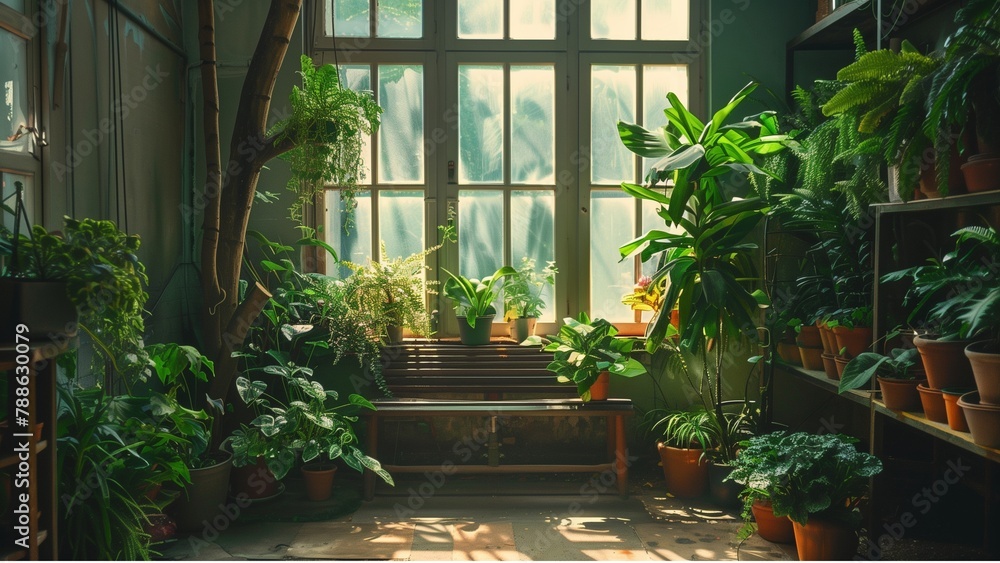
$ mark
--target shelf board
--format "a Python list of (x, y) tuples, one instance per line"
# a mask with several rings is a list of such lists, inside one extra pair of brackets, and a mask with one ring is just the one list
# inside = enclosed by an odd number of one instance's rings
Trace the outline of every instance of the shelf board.
[(852, 390), (842, 394), (838, 393), (839, 383), (837, 380), (833, 380), (827, 377), (824, 371), (808, 370), (801, 367), (781, 362), (776, 364), (789, 374), (799, 379), (830, 392), (833, 394), (851, 401), (865, 407), (870, 407), (870, 393), (862, 390)]
[[(28, 558), (29, 549), (20, 548), (10, 548), (12, 549), (0, 550), (0, 561), (14, 561), (26, 559)], [(41, 545), (47, 538), (48, 534), (48, 530), (42, 530), (38, 535), (36, 542), (36, 545)]]
[[(866, 38), (872, 38), (876, 32), (876, 22), (872, 12), (871, 1), (861, 0), (842, 6), (823, 19), (808, 28), (787, 43), (787, 50), (853, 50), (852, 37), (852, 30), (857, 27)], [(916, 4), (919, 9), (906, 19), (906, 25), (910, 25), (949, 4), (954, 4), (958, 0), (925, 0)], [(903, 25), (891, 31), (898, 32)]]
[(990, 191), (977, 193), (956, 195), (943, 198), (918, 200), (907, 202), (871, 204), (873, 208), (877, 208), (880, 214), (891, 214), (934, 211), (949, 209), (974, 208), (991, 205), (1000, 205), (1000, 191)]
[(873, 401), (876, 412), (891, 418), (903, 424), (917, 429), (937, 438), (995, 462), (1000, 462), (1000, 450), (976, 445), (973, 441), (970, 433), (952, 430), (946, 423), (939, 423), (927, 420), (922, 412), (901, 412), (888, 409), (881, 400)]
[[(0, 468), (3, 468), (15, 465), (19, 459), (17, 454), (11, 454), (1, 457), (0, 458)], [(36, 456), (40, 452), (46, 449), (47, 445), (48, 445), (47, 440), (41, 440), (35, 444), (35, 452)], [(8, 438), (5, 438), (5, 445)]]

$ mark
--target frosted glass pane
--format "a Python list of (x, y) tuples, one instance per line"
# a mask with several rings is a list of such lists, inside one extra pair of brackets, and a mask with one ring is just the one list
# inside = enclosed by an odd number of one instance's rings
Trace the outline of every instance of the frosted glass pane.
[(424, 192), (420, 190), (384, 190), (379, 192), (379, 219), (380, 239), (385, 243), (387, 255), (391, 258), (405, 257), (422, 251), (424, 247)]
[(690, 0), (641, 0), (642, 3), (641, 39), (646, 40), (687, 40), (689, 36), (689, 6)]
[[(369, 0), (333, 0), (332, 19), (332, 26), (326, 30), (327, 36), (346, 37), (370, 37), (370, 9)], [(326, 13), (330, 13), (329, 5)]]
[[(338, 190), (329, 190), (326, 194), (326, 240), (336, 251), (340, 260), (344, 260), (359, 264), (365, 263), (366, 259), (372, 256), (371, 241), (371, 217), (372, 209), (370, 196), (367, 192), (357, 193), (356, 198), (357, 206), (353, 212), (353, 224), (350, 230), (345, 233), (345, 226), (347, 218), (343, 203), (340, 199)], [(327, 260), (326, 266), (327, 274), (343, 278), (348, 277), (353, 271)]]
[(422, 2), (418, 0), (378, 0), (376, 5), (377, 15), (376, 36), (390, 38), (422, 38)]
[[(24, 188), (22, 195), (25, 209), (30, 225), (26, 225), (23, 220), (19, 228), (21, 233), (28, 234), (30, 226), (35, 224), (36, 218), (33, 212), (33, 186), (32, 177), (4, 172), (0, 172), (0, 201), (14, 211), (16, 204), (16, 187), (15, 182), (21, 182)], [(0, 212), (2, 219), (2, 225), (10, 231), (14, 229), (14, 216), (5, 212)]]
[(22, 130), (19, 138), (15, 140), (6, 140), (16, 135), (22, 125), (27, 126), (28, 101), (27, 94), (27, 70), (26, 41), (6, 31), (0, 30), (0, 151), (8, 153), (27, 154), (33, 137)]
[[(643, 70), (643, 119), (642, 124), (648, 129), (658, 128), (666, 125), (667, 121), (663, 109), (669, 106), (666, 97), (667, 93), (674, 93), (687, 108), (688, 102), (688, 65), (644, 65)], [(642, 172), (644, 177), (651, 165), (659, 159), (643, 159)]]
[(504, 17), (502, 0), (458, 0), (458, 37), (462, 39), (503, 39)]
[(379, 134), (378, 182), (385, 184), (422, 184), (424, 180), (424, 116), (423, 67), (418, 65), (379, 65), (379, 103), (383, 109)]
[[(341, 65), (339, 69), (339, 74), (341, 85), (356, 92), (372, 92), (371, 71), (370, 65)], [(362, 177), (357, 184), (367, 185), (371, 183), (371, 172), (372, 168), (371, 164), (372, 156), (371, 135), (363, 135), (362, 150)]]
[(635, 176), (635, 165), (633, 156), (622, 144), (617, 131), (617, 121), (622, 120), (630, 123), (635, 121), (636, 71), (635, 66), (616, 66), (594, 65), (592, 69), (591, 124), (591, 180), (593, 184), (617, 185), (624, 181), (632, 181)]
[(621, 303), (621, 297), (632, 290), (634, 283), (634, 261), (631, 259), (620, 262), (619, 246), (634, 238), (635, 199), (620, 191), (592, 191), (590, 212), (591, 220), (591, 317), (603, 317), (613, 322), (617, 321), (634, 322), (634, 315), (630, 308)]
[(554, 92), (555, 72), (553, 66), (511, 66), (510, 72), (511, 124), (511, 184), (538, 184), (551, 185), (555, 184), (554, 165), (555, 134), (554, 115), (555, 96)]
[(510, 26), (509, 34), (511, 39), (534, 39), (543, 40), (556, 38), (555, 0), (509, 0)]
[(24, 0), (0, 0), (0, 4), (6, 5), (19, 12), (24, 13)]
[[(555, 196), (553, 191), (513, 191), (511, 195), (511, 232), (512, 266), (520, 267), (522, 257), (534, 258), (537, 272), (541, 273), (549, 261), (554, 261), (554, 230)], [(555, 321), (555, 300), (552, 287), (546, 286), (542, 293), (545, 304), (541, 320)]]
[(600, 39), (632, 40), (636, 39), (636, 5), (635, 0), (591, 0), (591, 39)]
[(503, 107), (504, 79), (502, 66), (460, 65), (459, 70), (459, 184), (480, 183), (503, 183), (503, 157), (504, 116)]
[(496, 271), (503, 263), (503, 242), (502, 238), (503, 228), (503, 195), (501, 191), (488, 190), (460, 190), (459, 195), (459, 226), (458, 230), (460, 273), (466, 277), (479, 278), (490, 275)]

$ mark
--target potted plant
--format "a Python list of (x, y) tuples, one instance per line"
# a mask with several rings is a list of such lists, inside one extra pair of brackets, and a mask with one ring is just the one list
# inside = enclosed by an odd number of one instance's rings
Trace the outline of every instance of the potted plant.
[(521, 343), (527, 346), (544, 345), (542, 351), (553, 353), (554, 359), (546, 368), (555, 373), (560, 383), (574, 383), (583, 402), (607, 399), (610, 374), (626, 377), (633, 377), (646, 373), (645, 367), (631, 356), (634, 340), (626, 338), (617, 338), (617, 329), (605, 319), (590, 319), (585, 312), (581, 312), (578, 319), (565, 317), (558, 333), (544, 338), (532, 336)]
[(444, 295), (453, 301), (458, 318), (460, 337), (463, 344), (471, 346), (489, 344), (493, 318), (497, 312), (493, 303), (498, 296), (496, 284), (502, 279), (516, 274), (516, 270), (509, 266), (503, 266), (492, 275), (481, 279), (471, 279), (445, 271), (450, 277), (443, 286)]
[(858, 505), (867, 493), (870, 478), (882, 471), (882, 464), (875, 456), (857, 451), (854, 445), (858, 440), (839, 434), (817, 434), (778, 432), (749, 439), (737, 459), (731, 478), (744, 480), (749, 488), (755, 488), (762, 492), (747, 492), (746, 498), (764, 495), (770, 500), (775, 517), (787, 516), (792, 520), (799, 560), (848, 560), (854, 556), (858, 543), (856, 531), (862, 521)]
[(503, 287), (505, 306), (505, 319), (510, 323), (512, 335), (517, 342), (522, 342), (529, 337), (534, 335), (535, 325), (545, 305), (542, 294), (546, 286), (554, 287), (555, 276), (558, 272), (554, 262), (549, 262), (540, 274), (536, 271), (534, 258), (522, 257), (521, 264), (512, 275), (505, 280)]
[(426, 295), (436, 293), (425, 278), (427, 256), (439, 249), (440, 245), (434, 246), (404, 258), (389, 259), (383, 241), (378, 262), (370, 260), (363, 266), (344, 261), (339, 262), (354, 272), (349, 278), (347, 297), (352, 308), (369, 312), (372, 318), (387, 326), (375, 328), (380, 334), (385, 333), (390, 344), (396, 344), (402, 341), (402, 332), (404, 328), (421, 335), (430, 336), (432, 331), (425, 301)]
[(668, 412), (654, 424), (653, 428), (662, 427), (662, 437), (657, 443), (657, 449), (659, 453), (668, 491), (677, 498), (694, 498), (702, 496), (708, 489), (709, 465), (706, 452), (717, 446), (719, 439), (714, 415), (702, 409)]
[(921, 409), (921, 401), (916, 386), (926, 383), (925, 374), (919, 366), (920, 359), (916, 348), (903, 349), (895, 348), (887, 355), (870, 352), (861, 353), (849, 361), (841, 378), (838, 390), (841, 394), (849, 390), (860, 388), (869, 382), (873, 376), (877, 376), (883, 399), (887, 408), (899, 411), (916, 411)]
[(763, 539), (776, 543), (795, 543), (794, 531), (791, 520), (785, 515), (778, 517), (774, 515), (770, 494), (782, 484), (775, 473), (769, 469), (775, 464), (775, 449), (781, 438), (781, 434), (773, 433), (754, 437), (741, 443), (742, 448), (732, 464), (732, 470), (726, 478), (727, 481), (744, 483), (739, 496), (743, 503), (742, 517), (745, 522), (738, 534), (741, 538), (748, 537), (754, 530), (751, 521), (757, 522), (757, 532)]

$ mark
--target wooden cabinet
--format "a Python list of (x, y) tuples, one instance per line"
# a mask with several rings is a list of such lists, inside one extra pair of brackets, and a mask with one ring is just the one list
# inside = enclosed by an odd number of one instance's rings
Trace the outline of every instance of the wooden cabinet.
[[(56, 444), (57, 422), (55, 357), (67, 349), (67, 345), (0, 345), (0, 370), (6, 373), (7, 388), (0, 392), (7, 405), (8, 427), (4, 430), (0, 450), (0, 470), (10, 476), (11, 494), (6, 511), (2, 544), (0, 544), (0, 560), (55, 560), (58, 556), (58, 538), (57, 534), (58, 506)], [(17, 528), (22, 518), (27, 520), (27, 534)], [(29, 400), (26, 408), (24, 402), (18, 403), (18, 398)]]

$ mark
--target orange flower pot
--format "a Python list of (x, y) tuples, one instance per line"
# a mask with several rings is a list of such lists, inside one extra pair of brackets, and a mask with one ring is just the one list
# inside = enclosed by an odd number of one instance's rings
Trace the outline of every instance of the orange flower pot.
[(846, 348), (846, 354), (848, 358), (853, 358), (870, 349), (872, 342), (872, 329), (867, 327), (858, 327), (850, 328), (842, 326), (837, 326), (833, 328), (833, 333), (836, 339), (837, 353)]
[(801, 347), (822, 347), (822, 342), (818, 328), (813, 325), (802, 325), (800, 330), (796, 338), (796, 343)]
[(608, 398), (610, 379), (609, 372), (603, 371), (592, 385), (590, 389), (591, 400), (605, 400)]
[(970, 430), (963, 410), (958, 403), (961, 395), (974, 391), (974, 389), (964, 388), (948, 388), (942, 389), (943, 401), (945, 406), (947, 422), (951, 429), (960, 432), (969, 432)]
[(660, 455), (668, 492), (678, 498), (695, 498), (701, 496), (706, 492), (708, 484), (708, 461), (703, 457), (704, 449), (677, 448), (658, 443), (657, 448)]
[(787, 516), (779, 517), (774, 516), (770, 501), (757, 500), (752, 504), (751, 509), (754, 519), (757, 524), (757, 534), (764, 539), (776, 543), (794, 543), (795, 537), (792, 522)]
[(969, 341), (946, 341), (918, 336), (913, 339), (922, 360), (928, 381), (928, 387), (935, 389), (941, 389), (949, 387), (975, 387), (975, 382), (971, 366), (965, 355), (965, 349)]
[(806, 525), (792, 522), (799, 561), (839, 561), (852, 560), (857, 551), (858, 543), (858, 537), (856, 531), (843, 522), (822, 518), (811, 514)]
[(800, 345), (799, 348), (800, 358), (804, 369), (818, 371), (823, 370), (822, 353), (822, 346), (810, 347), (804, 347)]
[(947, 423), (947, 417), (944, 399), (941, 390), (932, 389), (922, 384), (917, 387), (925, 416), (929, 421), (941, 423)]
[(889, 410), (911, 412), (921, 410), (922, 405), (917, 386), (926, 383), (926, 380), (913, 380), (893, 379), (877, 377), (885, 405)]

